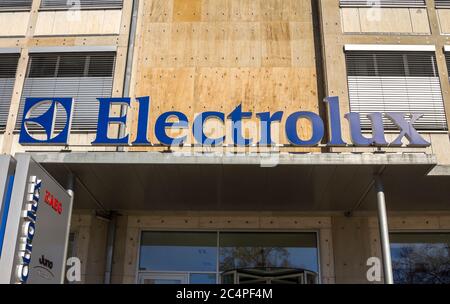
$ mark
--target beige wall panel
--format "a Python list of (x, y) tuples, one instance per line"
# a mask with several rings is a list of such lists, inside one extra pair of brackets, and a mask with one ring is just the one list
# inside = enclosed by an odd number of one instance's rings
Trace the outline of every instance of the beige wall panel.
[(91, 284), (98, 284), (104, 282), (104, 278), (106, 258), (106, 253), (107, 231), (108, 223), (99, 219), (92, 217), (92, 221), (90, 229), (89, 240), (89, 253), (87, 262), (86, 275), (86, 283)]
[(128, 222), (128, 216), (118, 216), (117, 218), (115, 236), (114, 250), (113, 254), (111, 284), (119, 284), (123, 282), (124, 270), (125, 260), (126, 246)]
[(410, 11), (411, 21), (413, 32), (419, 34), (430, 34), (430, 28), (427, 10), (426, 9), (416, 8), (411, 8)]
[(348, 33), (357, 33), (361, 32), (361, 26), (360, 22), (359, 9), (357, 8), (342, 8), (340, 9), (341, 15), (341, 17), (343, 32)]
[(335, 267), (336, 283), (340, 284), (355, 283), (368, 283), (366, 277), (366, 270), (367, 272), (366, 262), (370, 256), (370, 246), (368, 237), (369, 233), (368, 218), (350, 217), (333, 217), (333, 248), (335, 263)]
[(334, 261), (333, 247), (332, 234), (332, 229), (319, 229), (319, 248), (320, 256), (321, 278), (321, 284), (335, 284)]
[[(135, 283), (137, 267), (137, 261), (138, 251), (140, 239), (140, 228), (128, 226), (126, 236), (125, 260), (124, 269), (123, 271), (124, 275), (124, 283)], [(133, 278), (133, 280), (130, 279)]]
[(430, 134), (430, 141), (432, 144), (432, 148), (431, 146), (432, 151), (436, 156), (439, 164), (442, 165), (450, 165), (450, 142), (448, 134)]
[(30, 16), (30, 12), (0, 12), (0, 36), (25, 36)]
[(119, 34), (121, 21), (122, 10), (84, 10), (80, 11), (47, 11), (39, 12), (35, 31), (35, 35), (39, 36), (44, 35), (82, 35), (87, 34), (91, 35), (96, 34), (100, 35), (113, 34)]
[(372, 9), (368, 8), (360, 8), (360, 12), (361, 32), (369, 32), (377, 33), (375, 32), (386, 33), (410, 33), (414, 30), (412, 30), (411, 20), (410, 16), (409, 9), (405, 8), (384, 8), (377, 10)]
[(75, 210), (73, 216), (72, 214), (70, 232), (75, 234), (75, 256), (79, 258), (81, 263), (81, 283), (85, 283), (86, 281), (87, 263), (89, 251), (89, 243), (90, 239), (89, 237), (90, 233), (90, 229), (92, 216), (85, 214), (77, 214)]
[(56, 11), (41, 11), (43, 12), (39, 12), (38, 17), (36, 22), (36, 26), (34, 34), (37, 35), (49, 35), (53, 34), (53, 30), (54, 26), (55, 18)]
[(121, 21), (122, 15), (122, 10), (105, 10), (104, 14), (104, 18), (100, 33), (103, 34), (119, 34), (120, 30)]
[(437, 13), (439, 23), (441, 31), (441, 33), (446, 34), (450, 34), (450, 9), (440, 9), (436, 11)]

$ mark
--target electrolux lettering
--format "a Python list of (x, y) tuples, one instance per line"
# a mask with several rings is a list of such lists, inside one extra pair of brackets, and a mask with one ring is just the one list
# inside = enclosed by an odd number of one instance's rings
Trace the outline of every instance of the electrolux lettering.
[[(35, 144), (67, 145), (71, 122), (73, 98), (59, 98), (26, 98), (19, 141), (22, 145)], [(408, 146), (425, 147), (431, 145), (417, 131), (413, 125), (423, 114), (391, 112), (384, 113), (376, 112), (367, 115), (372, 124), (372, 134), (369, 138), (363, 134), (359, 113), (352, 112), (345, 115), (349, 123), (352, 144), (359, 147), (376, 146), (402, 146), (403, 137), (408, 140)], [(235, 146), (242, 146), (256, 145), (261, 146), (271, 146), (275, 144), (272, 139), (271, 128), (272, 124), (280, 123), (284, 115), (284, 111), (255, 113), (259, 123), (259, 140), (256, 144), (252, 138), (243, 137), (243, 120), (252, 118), (253, 113), (244, 111), (240, 104), (227, 117), (224, 112), (208, 111), (198, 114), (192, 122), (192, 134), (197, 144), (204, 146), (216, 146), (225, 143), (225, 135), (213, 138), (209, 137), (205, 134), (204, 127), (207, 120), (215, 119), (224, 125), (228, 119), (232, 126), (232, 139)], [(139, 106), (136, 133), (136, 138), (130, 144), (130, 136), (126, 134), (118, 138), (112, 138), (108, 136), (108, 130), (111, 125), (117, 124), (125, 126), (127, 122), (127, 114), (112, 117), (110, 112), (112, 105), (120, 105), (128, 109), (131, 105), (131, 98), (98, 98), (99, 104), (99, 112), (96, 137), (92, 145), (129, 145), (140, 146), (153, 145), (148, 139), (148, 129), (150, 110), (150, 96), (135, 98)], [(299, 111), (290, 114), (286, 120), (284, 128), (285, 135), (291, 144), (295, 146), (307, 147), (316, 146), (321, 143), (325, 135), (325, 125), (321, 117), (313, 112)], [(169, 137), (167, 130), (172, 129), (180, 130), (189, 128), (189, 120), (184, 113), (176, 111), (170, 111), (161, 114), (156, 120), (154, 130), (157, 139), (162, 145), (173, 146), (181, 146), (187, 142), (187, 136)], [(324, 99), (328, 109), (328, 116), (330, 140), (327, 146), (344, 146), (349, 145), (342, 139), (341, 128), (341, 121), (338, 97), (329, 97)], [(399, 130), (399, 135), (391, 142), (386, 142), (383, 122), (385, 116)], [(57, 105), (66, 112), (66, 121), (61, 131), (55, 135), (55, 122)], [(312, 132), (311, 138), (303, 139), (299, 136), (298, 123), (301, 119), (310, 122)], [(46, 139), (35, 139), (27, 127), (30, 123), (34, 125), (38, 125), (45, 131)], [(44, 103), (50, 103), (50, 107), (46, 112), (39, 116), (32, 115), (33, 109)]]
[(31, 260), (32, 248), (33, 250), (32, 244), (36, 229), (36, 225), (37, 213), (40, 195), (41, 185), (41, 180), (38, 180), (36, 176), (30, 176), (30, 178), (27, 189), (27, 194), (25, 210), (23, 210), (23, 215), (24, 220), (21, 231), (19, 247), (19, 262), (17, 267), (16, 276), (17, 280), (21, 283), (26, 283), (29, 275), (29, 267)]

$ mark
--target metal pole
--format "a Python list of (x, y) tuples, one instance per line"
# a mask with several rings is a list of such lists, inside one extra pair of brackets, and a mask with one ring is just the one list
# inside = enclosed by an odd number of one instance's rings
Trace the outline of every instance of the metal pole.
[(67, 192), (71, 198), (70, 204), (70, 208), (67, 225), (66, 239), (66, 243), (64, 249), (64, 264), (62, 268), (61, 281), (61, 283), (64, 283), (66, 278), (66, 264), (68, 257), (68, 248), (70, 232), (70, 229), (72, 214), (74, 200), (75, 188), (75, 178), (74, 174), (70, 171), (69, 170), (66, 190)]
[(116, 220), (117, 216), (116, 216), (115, 212), (111, 211), (110, 214), (108, 226), (107, 242), (106, 261), (104, 279), (104, 283), (107, 284), (111, 284), (112, 266), (115, 241), (116, 224)]
[(379, 224), (382, 251), (383, 259), (383, 265), (385, 281), (385, 284), (393, 284), (393, 277), (391, 257), (389, 235), (389, 231), (387, 217), (385, 197), (383, 184), (380, 176), (376, 174), (375, 179), (375, 187), (377, 195), (378, 218)]

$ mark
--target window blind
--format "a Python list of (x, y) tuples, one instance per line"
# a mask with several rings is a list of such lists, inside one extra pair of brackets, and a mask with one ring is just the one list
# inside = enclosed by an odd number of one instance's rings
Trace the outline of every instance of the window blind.
[(18, 63), (19, 58), (19, 54), (0, 54), (0, 132), (4, 132), (6, 125), (10, 109), (11, 99), (13, 92), (15, 80), (16, 71)]
[(435, 0), (435, 7), (438, 8), (450, 8), (450, 0)]
[(42, 0), (41, 5), (41, 9), (86, 9), (107, 8), (120, 9), (123, 5), (123, 0)]
[[(366, 114), (374, 112), (400, 112), (425, 114), (414, 126), (419, 130), (447, 130), (443, 100), (435, 56), (435, 52), (399, 52), (383, 51), (377, 52), (361, 51), (346, 52), (347, 73), (350, 103), (351, 111)], [(362, 114), (361, 122), (363, 129), (370, 129), (371, 125), (369, 120)], [(391, 129), (395, 127), (385, 118), (385, 129)]]
[(0, 0), (0, 11), (4, 11), (4, 10), (8, 11), (21, 10), (31, 10), (32, 0)]
[(343, 7), (426, 7), (425, 0), (340, 0), (340, 6)]
[[(94, 131), (97, 125), (98, 111), (98, 103), (97, 98), (102, 97), (111, 97), (113, 81), (113, 75), (115, 60), (115, 53), (109, 52), (107, 53), (68, 53), (52, 54), (40, 53), (31, 55), (22, 95), (22, 100), (19, 111), (19, 115), (16, 128), (20, 130), (23, 111), (23, 105), (26, 97), (74, 97), (74, 102), (71, 129), (75, 131)], [(66, 121), (66, 113), (62, 110), (57, 108), (55, 128), (59, 130), (63, 129)], [(48, 105), (44, 104), (33, 111), (33, 115), (38, 116), (48, 109)], [(27, 126), (32, 130), (40, 130), (39, 127)]]

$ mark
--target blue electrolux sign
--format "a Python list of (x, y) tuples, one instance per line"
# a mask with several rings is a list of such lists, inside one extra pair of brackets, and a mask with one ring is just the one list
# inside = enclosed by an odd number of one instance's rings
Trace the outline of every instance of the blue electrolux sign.
[[(67, 145), (73, 108), (73, 98), (26, 98), (19, 142), (23, 145), (36, 144)], [(402, 139), (406, 138), (409, 142), (408, 146), (425, 147), (431, 145), (417, 131), (413, 125), (423, 114), (395, 113), (372, 113), (367, 115), (372, 124), (372, 135), (368, 137), (362, 134), (360, 119), (360, 114), (352, 112), (345, 115), (350, 125), (351, 138), (353, 146), (402, 146)], [(253, 116), (253, 112), (244, 112), (240, 104), (227, 117), (223, 112), (209, 111), (198, 114), (192, 122), (192, 132), (195, 140), (199, 145), (210, 146), (221, 145), (225, 140), (225, 136), (214, 138), (209, 137), (205, 134), (203, 126), (208, 119), (214, 119), (223, 123), (227, 120), (231, 120), (233, 143), (238, 146), (248, 146), (254, 144), (261, 146), (269, 146), (274, 144), (271, 133), (271, 124), (281, 122), (284, 114), (282, 111), (256, 113), (260, 126), (259, 142), (255, 143), (253, 139), (244, 137), (242, 121)], [(110, 125), (115, 124), (125, 125), (127, 120), (126, 114), (118, 117), (111, 117), (110, 110), (113, 105), (122, 105), (130, 108), (131, 98), (98, 98), (99, 104), (99, 111), (96, 137), (92, 145), (131, 145), (140, 146), (151, 145), (148, 139), (148, 129), (150, 109), (150, 97), (135, 98), (139, 105), (136, 139), (130, 143), (129, 134), (119, 138), (108, 138), (108, 129)], [(325, 126), (321, 117), (316, 113), (304, 111), (299, 111), (291, 114), (287, 117), (284, 129), (286, 136), (292, 145), (305, 147), (318, 145), (325, 136)], [(176, 138), (170, 137), (167, 133), (168, 129), (189, 129), (189, 122), (187, 117), (183, 112), (172, 111), (161, 114), (156, 120), (154, 130), (156, 137), (161, 144), (170, 146), (175, 145), (180, 146), (188, 140), (186, 135)], [(340, 113), (338, 97), (328, 97), (323, 101), (327, 104), (330, 139), (327, 146), (344, 146), (348, 144), (342, 139)], [(399, 134), (393, 142), (386, 142), (383, 124), (383, 116), (390, 120), (398, 128)], [(312, 127), (312, 136), (308, 139), (300, 138), (297, 128), (299, 119), (307, 119)], [(57, 105), (66, 112), (66, 121), (63, 129), (56, 134), (54, 130)], [(34, 138), (27, 128), (29, 124), (39, 125), (46, 132), (46, 139), (42, 140)], [(44, 103), (50, 103), (50, 107), (41, 116), (32, 115), (35, 108)]]

